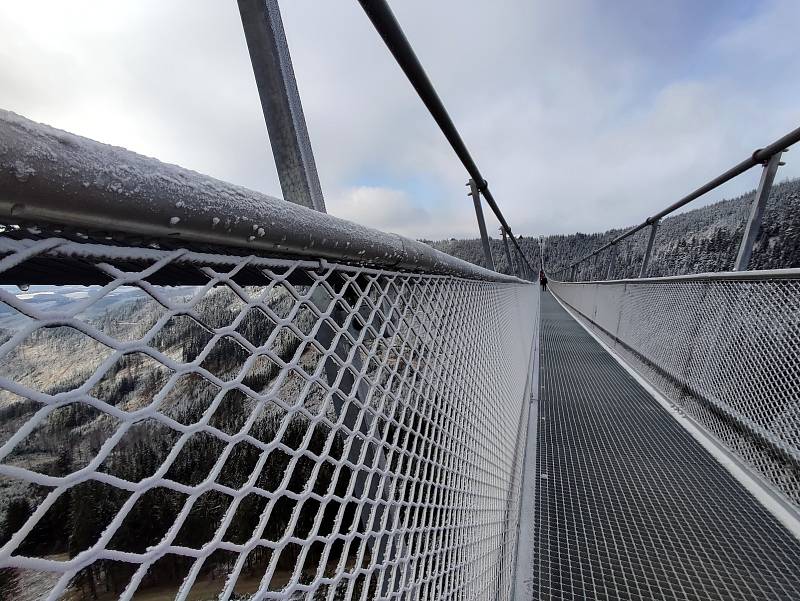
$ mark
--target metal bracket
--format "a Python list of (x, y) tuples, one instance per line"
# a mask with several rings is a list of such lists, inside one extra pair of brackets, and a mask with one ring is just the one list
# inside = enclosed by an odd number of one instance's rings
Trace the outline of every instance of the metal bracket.
[(778, 152), (770, 157), (763, 169), (761, 178), (751, 208), (750, 214), (743, 235), (733, 271), (746, 271), (749, 265), (754, 244), (759, 232), (767, 200), (779, 165), (782, 152)]

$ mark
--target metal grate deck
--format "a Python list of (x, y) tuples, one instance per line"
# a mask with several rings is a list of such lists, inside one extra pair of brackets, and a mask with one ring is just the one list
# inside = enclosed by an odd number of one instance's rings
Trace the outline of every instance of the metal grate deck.
[(541, 600), (583, 599), (600, 600), (745, 600), (800, 599), (800, 543), (779, 523), (640, 386), (549, 294), (542, 294), (541, 386), (537, 462), (534, 598)]

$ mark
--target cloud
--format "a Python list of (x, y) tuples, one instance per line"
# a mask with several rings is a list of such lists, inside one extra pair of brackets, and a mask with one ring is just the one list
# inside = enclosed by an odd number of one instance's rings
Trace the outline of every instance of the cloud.
[(345, 191), (342, 195), (330, 200), (331, 212), (342, 218), (387, 231), (413, 236), (423, 229), (427, 229), (431, 219), (430, 213), (422, 207), (415, 206), (404, 191), (388, 188), (365, 186), (360, 186)]
[[(702, 3), (686, 0), (667, 3), (521, 0), (472, 4), (467, 11), (459, 0), (392, 2), (396, 14), (515, 232), (526, 234), (599, 230), (638, 222), (797, 125), (800, 79), (792, 76), (793, 32), (799, 9), (794, 1)], [(0, 106), (35, 119), (275, 195), (280, 192), (236, 6), (214, 0), (120, 0), (116, 2), (34, 0), (0, 4)], [(478, 236), (473, 210), (464, 188), (467, 175), (356, 2), (293, 0), (280, 3), (323, 188), (331, 213), (415, 237)], [(750, 173), (707, 200), (753, 188), (758, 176)], [(800, 163), (789, 154), (778, 178), (800, 174)], [(412, 182), (430, 181), (425, 195)], [(497, 224), (486, 210), (491, 232)]]
[[(437, 205), (433, 210), (418, 205), (405, 190), (376, 186), (357, 186), (340, 192), (329, 200), (329, 211), (339, 217), (360, 223), (368, 226), (414, 238), (436, 239), (442, 237), (442, 231), (451, 231), (457, 236), (474, 237), (474, 214), (471, 201), (463, 203), (461, 210), (457, 212), (452, 208), (443, 209)], [(442, 225), (442, 220), (450, 220), (445, 229)]]

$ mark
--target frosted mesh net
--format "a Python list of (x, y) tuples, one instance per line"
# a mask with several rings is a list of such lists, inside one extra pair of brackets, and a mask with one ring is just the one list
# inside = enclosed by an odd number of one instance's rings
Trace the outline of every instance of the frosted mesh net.
[(0, 273), (5, 280), (40, 284), (0, 287), (0, 504), (3, 526), (0, 553), (0, 589), (12, 598), (285, 599), (508, 599), (512, 580), (527, 405), (525, 396), (533, 332), (534, 286), (299, 261), (132, 247), (7, 233), (0, 236)]
[(800, 281), (794, 277), (766, 273), (759, 279), (710, 278), (568, 284), (554, 281), (551, 288), (675, 405), (690, 415), (786, 496), (796, 506), (800, 506)]

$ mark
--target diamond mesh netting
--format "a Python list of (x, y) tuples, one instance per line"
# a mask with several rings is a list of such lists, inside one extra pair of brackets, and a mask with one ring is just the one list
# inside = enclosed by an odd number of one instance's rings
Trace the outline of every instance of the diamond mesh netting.
[(765, 273), (760, 277), (671, 279), (599, 283), (552, 283), (552, 290), (673, 403), (691, 416), (795, 504), (800, 507), (800, 328), (800, 280), (791, 274)]
[(0, 589), (16, 599), (173, 599), (372, 599), (509, 599), (512, 582), (527, 412), (527, 390), (538, 293), (532, 285), (400, 272), (306, 260), (288, 260), (32, 236), (7, 232), (0, 236), (0, 274), (21, 286), (0, 285), (0, 505), (3, 528), (0, 552)]

